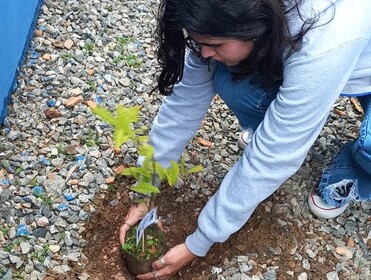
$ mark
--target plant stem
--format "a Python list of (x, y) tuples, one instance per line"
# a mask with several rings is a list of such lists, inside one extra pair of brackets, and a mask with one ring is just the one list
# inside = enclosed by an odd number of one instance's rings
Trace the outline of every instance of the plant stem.
[[(153, 165), (153, 171), (151, 181), (152, 185), (156, 184), (155, 183), (156, 175), (156, 171), (155, 162), (152, 156), (151, 160)], [(142, 253), (146, 252), (145, 251), (145, 231), (143, 231), (142, 242)], [(153, 197), (152, 193), (149, 197), (149, 205), (146, 207), (148, 207), (148, 211), (150, 211), (152, 207)]]
[(143, 231), (142, 240), (142, 252), (144, 255), (145, 249), (145, 230)]
[[(151, 181), (152, 185), (155, 186), (156, 178), (156, 167), (154, 158), (152, 157), (151, 159), (153, 167), (153, 171)], [(149, 205), (148, 209), (152, 208), (153, 198), (153, 194), (150, 195)]]

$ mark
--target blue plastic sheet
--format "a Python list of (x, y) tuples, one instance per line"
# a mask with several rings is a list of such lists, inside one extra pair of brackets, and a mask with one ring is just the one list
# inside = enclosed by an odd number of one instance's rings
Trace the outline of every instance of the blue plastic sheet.
[(22, 63), (28, 46), (29, 41), (32, 36), (35, 25), (36, 19), (42, 3), (42, 0), (0, 0), (0, 124), (2, 124), (6, 115), (6, 108), (10, 98), (10, 94), (15, 90), (17, 85), (16, 83), (18, 70)]

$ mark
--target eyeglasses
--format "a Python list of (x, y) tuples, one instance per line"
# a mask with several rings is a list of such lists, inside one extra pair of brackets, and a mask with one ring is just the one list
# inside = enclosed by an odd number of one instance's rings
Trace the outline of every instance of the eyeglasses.
[(211, 44), (201, 43), (193, 39), (192, 37), (188, 36), (185, 39), (185, 45), (190, 49), (195, 52), (195, 53), (200, 54), (201, 50), (201, 47), (206, 47), (212, 49), (212, 50), (217, 52), (218, 47), (222, 46), (220, 45), (222, 44)]
[(189, 36), (188, 35), (185, 39), (185, 45), (191, 50), (195, 53), (199, 55), (200, 55), (201, 51), (201, 44)]
[[(186, 37), (185, 38), (185, 45), (191, 50), (197, 54), (200, 55), (201, 51), (201, 47), (207, 47), (211, 49), (216, 52), (217, 52), (218, 46), (219, 48), (221, 44), (211, 45), (213, 44), (204, 44), (197, 41), (192, 38), (193, 37), (188, 36)], [(258, 40), (258, 37), (255, 37), (250, 40), (255, 44), (256, 44)]]

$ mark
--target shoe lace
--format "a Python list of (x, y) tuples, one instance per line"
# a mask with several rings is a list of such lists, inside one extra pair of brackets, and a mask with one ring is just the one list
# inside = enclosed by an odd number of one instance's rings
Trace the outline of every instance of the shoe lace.
[(352, 180), (344, 180), (334, 185), (330, 192), (330, 197), (335, 200), (340, 201), (341, 201), (347, 198), (351, 200), (356, 201), (358, 200), (358, 195), (356, 191), (356, 182)]

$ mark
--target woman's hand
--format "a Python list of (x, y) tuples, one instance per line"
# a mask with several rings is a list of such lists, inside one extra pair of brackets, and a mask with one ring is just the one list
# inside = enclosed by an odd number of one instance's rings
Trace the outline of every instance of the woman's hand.
[(193, 260), (197, 258), (197, 256), (191, 253), (186, 246), (185, 243), (183, 243), (176, 246), (169, 251), (162, 257), (158, 260), (152, 263), (153, 271), (145, 274), (137, 275), (136, 279), (150, 279), (161, 280), (170, 279), (170, 277), (174, 275), (182, 268), (187, 265)]
[(122, 224), (119, 231), (119, 235), (120, 245), (124, 244), (126, 234), (132, 226), (136, 225), (140, 219), (141, 220), (147, 213), (149, 208), (149, 201), (145, 201), (131, 206), (125, 218), (125, 221), (123, 225)]

